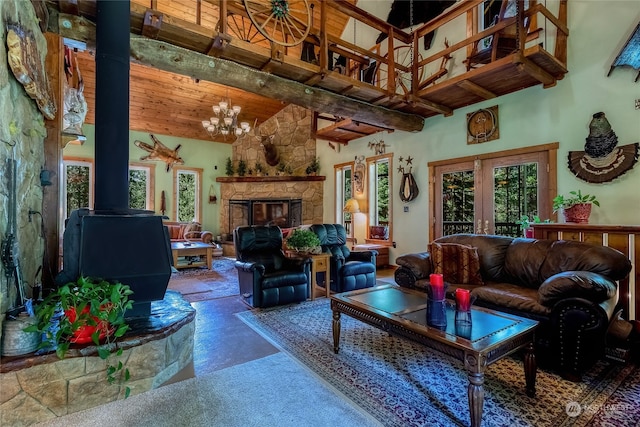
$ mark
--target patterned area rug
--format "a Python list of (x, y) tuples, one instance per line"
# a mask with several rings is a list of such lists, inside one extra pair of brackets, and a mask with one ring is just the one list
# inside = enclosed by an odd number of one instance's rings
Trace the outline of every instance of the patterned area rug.
[(219, 257), (213, 259), (212, 268), (199, 267), (182, 269), (173, 274), (169, 282), (168, 288), (179, 291), (189, 302), (195, 302), (231, 296), (235, 295), (239, 295), (239, 291), (237, 271), (234, 265), (235, 258)]
[[(468, 380), (460, 362), (406, 339), (397, 338), (345, 315), (341, 317), (341, 349), (338, 355), (333, 354), (332, 327), (332, 314), (327, 298), (288, 306), (243, 312), (236, 314), (255, 330), (305, 365), (384, 424), (388, 426), (464, 426), (470, 423), (467, 395)], [(490, 366), (485, 376), (483, 426), (636, 426), (640, 421), (640, 370), (633, 365), (623, 366), (604, 361), (599, 363), (586, 375), (582, 383), (572, 383), (551, 372), (539, 369), (536, 384), (537, 395), (532, 399), (525, 394), (523, 363), (519, 356), (506, 358)]]

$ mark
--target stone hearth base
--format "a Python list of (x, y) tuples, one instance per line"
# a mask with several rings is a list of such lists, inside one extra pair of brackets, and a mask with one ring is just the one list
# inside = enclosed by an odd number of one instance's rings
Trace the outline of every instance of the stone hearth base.
[(145, 392), (171, 381), (193, 375), (193, 357), (195, 322), (195, 310), (178, 292), (167, 290), (164, 300), (152, 303), (150, 318), (130, 319), (131, 330), (118, 342), (124, 351), (121, 359), (131, 374), (131, 379), (122, 385), (109, 385), (106, 379), (106, 362), (98, 357), (95, 346), (78, 347), (70, 349), (65, 359), (60, 361), (54, 353), (40, 355), (28, 354), (23, 356), (3, 357), (0, 366), (0, 426), (26, 426), (124, 398), (124, 387), (131, 387), (131, 395)]

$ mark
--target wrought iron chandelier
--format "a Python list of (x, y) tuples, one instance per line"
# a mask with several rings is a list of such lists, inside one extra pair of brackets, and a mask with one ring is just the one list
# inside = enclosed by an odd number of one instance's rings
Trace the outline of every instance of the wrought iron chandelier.
[(223, 135), (224, 139), (231, 135), (237, 138), (247, 134), (251, 129), (249, 122), (243, 121), (238, 123), (238, 116), (241, 111), (241, 107), (237, 105), (232, 105), (229, 101), (223, 100), (216, 105), (212, 106), (214, 116), (207, 120), (202, 121), (203, 127), (212, 138), (218, 135)]

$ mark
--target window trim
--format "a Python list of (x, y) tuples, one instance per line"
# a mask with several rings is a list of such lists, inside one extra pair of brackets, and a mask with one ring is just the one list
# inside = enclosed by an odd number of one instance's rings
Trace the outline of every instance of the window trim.
[(141, 162), (129, 162), (129, 170), (142, 170), (146, 171), (147, 179), (147, 190), (146, 205), (146, 209), (149, 210), (155, 211), (155, 170), (156, 164), (153, 164)]
[[(392, 246), (393, 238), (393, 153), (387, 153), (366, 158), (367, 170), (368, 177), (367, 182), (367, 194), (369, 209), (367, 216), (366, 243), (377, 244), (385, 246)], [(389, 208), (388, 221), (388, 227), (389, 237), (387, 240), (375, 239), (370, 238), (369, 231), (372, 218), (375, 213), (375, 208), (377, 204), (373, 201), (377, 201), (377, 185), (373, 182), (376, 181), (375, 166), (381, 159), (388, 159), (389, 187), (389, 197), (388, 204)]]
[(185, 166), (177, 167), (173, 166), (173, 192), (172, 215), (173, 221), (178, 221), (178, 191), (177, 178), (180, 173), (190, 173), (196, 175), (196, 186), (195, 209), (196, 216), (195, 221), (202, 224), (202, 197), (203, 199), (202, 190), (202, 183), (203, 169), (201, 168), (183, 167)]
[[(334, 215), (335, 223), (343, 225), (347, 230), (344, 217), (344, 208), (346, 201), (344, 195), (344, 173), (347, 169), (351, 171), (351, 197), (354, 198), (353, 175), (356, 162), (352, 161), (334, 165), (334, 186), (335, 208)], [(347, 236), (349, 239), (353, 239), (354, 233), (353, 227), (349, 227), (347, 231)]]

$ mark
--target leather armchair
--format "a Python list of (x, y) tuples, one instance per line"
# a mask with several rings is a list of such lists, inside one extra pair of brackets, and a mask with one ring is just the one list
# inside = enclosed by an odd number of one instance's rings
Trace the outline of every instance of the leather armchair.
[(240, 292), (245, 301), (253, 307), (266, 307), (303, 301), (307, 299), (310, 283), (310, 259), (287, 258), (282, 251), (282, 232), (278, 226), (243, 226), (235, 229), (233, 233), (236, 256), (235, 266), (238, 272)]
[(374, 250), (362, 251), (350, 251), (346, 244), (346, 233), (344, 227), (340, 224), (314, 224), (309, 228), (318, 235), (321, 243), (322, 252), (331, 254), (330, 262), (331, 278), (331, 290), (335, 292), (344, 292), (364, 288), (373, 287), (376, 283), (376, 257), (378, 253)]

